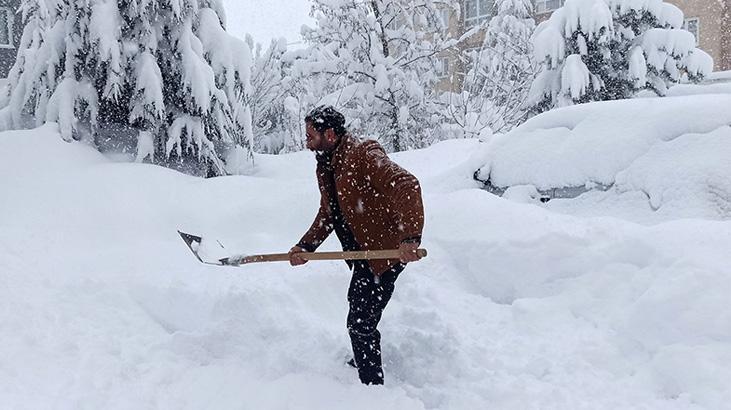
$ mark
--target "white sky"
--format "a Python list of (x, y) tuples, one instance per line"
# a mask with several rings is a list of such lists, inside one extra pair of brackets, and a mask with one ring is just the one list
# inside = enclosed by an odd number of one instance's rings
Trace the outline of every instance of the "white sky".
[(247, 33), (251, 34), (255, 41), (267, 45), (272, 38), (285, 37), (289, 43), (300, 41), (300, 28), (303, 24), (314, 25), (313, 21), (309, 16), (310, 0), (223, 0), (226, 13), (227, 29), (234, 36), (244, 39)]

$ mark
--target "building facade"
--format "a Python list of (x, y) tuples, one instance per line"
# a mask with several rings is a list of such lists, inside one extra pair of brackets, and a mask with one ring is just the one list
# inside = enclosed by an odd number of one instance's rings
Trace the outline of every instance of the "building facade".
[(20, 0), (0, 0), (0, 78), (6, 78), (10, 69), (14, 63), (16, 59), (18, 47), (22, 33), (22, 19), (18, 11), (20, 4)]

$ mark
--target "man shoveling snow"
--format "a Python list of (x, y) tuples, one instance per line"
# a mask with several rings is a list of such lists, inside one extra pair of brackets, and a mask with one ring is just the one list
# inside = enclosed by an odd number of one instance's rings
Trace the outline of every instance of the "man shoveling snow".
[(344, 116), (330, 106), (320, 106), (306, 116), (307, 148), (316, 152), (317, 163), (316, 174), (321, 195), (320, 208), (311, 227), (289, 253), (290, 263), (294, 266), (306, 263), (301, 253), (314, 252), (334, 229), (344, 251), (399, 249), (399, 260), (356, 260), (347, 262), (353, 273), (348, 292), (349, 311), (347, 325), (354, 355), (354, 363), (363, 384), (383, 384), (380, 342), (380, 334), (376, 327), (393, 292), (395, 282), (407, 263), (419, 260), (418, 247), (421, 241), (424, 217), (420, 186), (417, 178), (390, 160), (381, 146), (375, 141), (359, 141), (346, 130)]

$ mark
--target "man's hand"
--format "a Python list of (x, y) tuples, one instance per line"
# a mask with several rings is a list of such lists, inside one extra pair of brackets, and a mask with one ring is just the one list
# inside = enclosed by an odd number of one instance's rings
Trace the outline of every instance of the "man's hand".
[(294, 245), (288, 253), (289, 257), (290, 265), (295, 266), (302, 265), (308, 262), (297, 254), (308, 252), (301, 247)]
[(408, 241), (400, 243), (399, 247), (400, 255), (400, 262), (405, 263), (412, 262), (420, 260), (422, 258), (417, 254), (417, 250), (420, 244), (421, 243)]

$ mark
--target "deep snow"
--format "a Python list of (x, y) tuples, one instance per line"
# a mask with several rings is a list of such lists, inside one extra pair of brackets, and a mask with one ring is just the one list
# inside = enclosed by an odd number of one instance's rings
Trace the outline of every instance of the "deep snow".
[[(310, 224), (317, 204), (313, 156), (306, 152), (280, 156), (256, 156), (256, 175), (203, 180), (154, 166), (111, 162), (88, 147), (63, 142), (52, 124), (37, 130), (0, 133), (0, 399), (3, 408), (113, 409), (120, 408), (201, 409), (372, 408), (529, 409), (731, 409), (731, 307), (726, 300), (731, 291), (731, 221), (678, 218), (670, 210), (654, 220), (644, 203), (615, 199), (613, 208), (642, 223), (599, 215), (601, 202), (581, 197), (557, 213), (548, 207), (505, 200), (478, 189), (471, 178), (479, 143), (473, 140), (447, 141), (424, 150), (395, 155), (395, 160), (417, 174), (423, 183), (427, 218), (423, 244), (431, 253), (424, 261), (410, 265), (400, 279), (382, 323), (386, 386), (361, 387), (354, 371), (343, 364), (349, 347), (345, 324), (348, 273), (343, 262), (311, 263), (296, 269), (284, 264), (261, 264), (232, 269), (199, 265), (176, 234), (176, 228), (217, 238), (233, 251), (250, 253), (286, 251)], [(337, 249), (332, 238), (321, 249)]]

